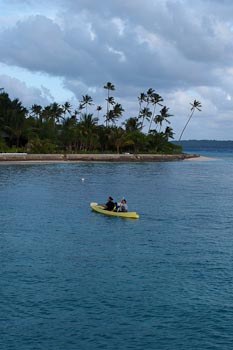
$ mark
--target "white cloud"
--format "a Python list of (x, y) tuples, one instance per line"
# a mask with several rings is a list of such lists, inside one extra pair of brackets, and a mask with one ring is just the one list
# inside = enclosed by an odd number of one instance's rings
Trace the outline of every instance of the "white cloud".
[(125, 25), (124, 21), (120, 18), (119, 17), (115, 17), (112, 19), (112, 23), (116, 26), (119, 36), (123, 36), (125, 33)]
[(0, 75), (0, 78), (1, 84), (12, 99), (19, 98), (19, 100), (23, 101), (24, 105), (28, 108), (30, 108), (32, 104), (32, 101), (36, 104), (46, 105), (51, 103), (53, 101), (53, 97), (51, 93), (46, 87), (42, 86), (39, 88), (32, 87), (28, 86), (23, 82), (15, 78), (12, 78), (8, 76), (4, 75)]
[(119, 62), (124, 62), (126, 61), (126, 57), (124, 53), (121, 51), (116, 50), (113, 48), (109, 46), (108, 45), (108, 50), (109, 52), (114, 54), (118, 56), (119, 58), (118, 57)]

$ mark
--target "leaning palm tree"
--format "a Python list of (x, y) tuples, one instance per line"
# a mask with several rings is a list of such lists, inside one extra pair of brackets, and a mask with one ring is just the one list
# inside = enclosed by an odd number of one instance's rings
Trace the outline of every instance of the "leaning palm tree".
[(191, 113), (188, 119), (188, 120), (185, 125), (180, 135), (179, 140), (180, 141), (185, 130), (193, 115), (196, 108), (199, 111), (201, 111), (202, 106), (200, 102), (196, 100), (194, 100), (194, 102), (189, 104), (192, 106), (191, 109)]

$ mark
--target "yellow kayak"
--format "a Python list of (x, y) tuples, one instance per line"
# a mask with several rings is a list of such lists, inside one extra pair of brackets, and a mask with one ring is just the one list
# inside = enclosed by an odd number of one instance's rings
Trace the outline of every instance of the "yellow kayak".
[(139, 215), (135, 212), (117, 212), (105, 210), (103, 206), (102, 205), (98, 205), (98, 203), (92, 202), (91, 204), (90, 202), (90, 207), (96, 212), (106, 215), (111, 216), (116, 216), (124, 218), (138, 219), (139, 217)]

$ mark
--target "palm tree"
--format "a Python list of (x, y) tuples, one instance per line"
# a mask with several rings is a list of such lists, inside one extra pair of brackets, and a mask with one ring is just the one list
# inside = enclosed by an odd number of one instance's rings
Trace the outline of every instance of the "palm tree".
[(124, 146), (125, 138), (125, 132), (123, 128), (121, 127), (113, 126), (109, 128), (108, 129), (108, 140), (109, 148), (112, 150), (116, 150), (118, 154), (120, 153), (120, 149)]
[(70, 150), (70, 151), (74, 148), (76, 140), (76, 135), (77, 123), (76, 118), (73, 114), (73, 116), (67, 118), (63, 120), (62, 125), (61, 139), (63, 148), (66, 150)]
[(96, 127), (99, 138), (99, 142), (100, 150), (103, 152), (107, 150), (109, 150), (109, 136), (110, 130), (102, 124), (97, 126)]
[(114, 124), (115, 122), (118, 118), (122, 116), (122, 114), (124, 111), (124, 110), (121, 104), (120, 103), (116, 103), (114, 106), (113, 111), (114, 117), (112, 121), (113, 121)]
[(108, 104), (113, 106), (116, 102), (115, 101), (114, 97), (111, 96), (106, 99), (106, 100)]
[(145, 119), (149, 121), (152, 115), (152, 113), (148, 107), (144, 107), (140, 112), (139, 119), (143, 120), (141, 122), (141, 129), (142, 129), (144, 125), (144, 121)]
[(112, 122), (112, 124), (116, 124), (115, 123), (120, 116), (121, 118), (123, 111), (124, 113), (124, 110), (121, 104), (119, 103), (115, 103), (114, 101), (115, 104), (112, 110), (109, 110), (108, 115), (107, 115), (105, 120), (106, 122), (106, 126), (110, 123), (108, 122)]
[(83, 114), (82, 113), (82, 110), (85, 108), (82, 103), (79, 103), (79, 105), (77, 109), (76, 110), (76, 116), (79, 115)]
[(81, 137), (82, 139), (82, 143), (81, 147), (85, 149), (86, 150), (90, 150), (92, 147), (93, 143), (96, 143), (98, 136), (96, 132), (97, 122), (98, 124), (98, 119), (97, 117), (93, 117), (93, 114), (83, 114), (81, 117), (79, 125)]
[(77, 117), (80, 112), (78, 111), (80, 110), (75, 109), (74, 112), (73, 112), (71, 117), (75, 119), (76, 121), (77, 119)]
[(51, 119), (50, 116), (50, 105), (46, 106), (45, 106), (42, 111), (41, 114), (41, 121), (43, 122), (47, 122)]
[(108, 83), (104, 86), (105, 87), (103, 88), (108, 90), (107, 100), (106, 98), (107, 104), (107, 115), (108, 117), (109, 109), (109, 102), (110, 104), (109, 99), (109, 93), (110, 91), (114, 91), (115, 90), (115, 86), (110, 82), (106, 82)]
[(152, 93), (151, 98), (151, 102), (154, 107), (153, 112), (151, 117), (149, 126), (148, 133), (150, 132), (152, 122), (154, 119), (155, 114), (155, 110), (157, 103), (160, 107), (161, 106), (163, 105), (159, 102), (163, 102), (163, 98), (158, 94), (156, 93)]
[(34, 105), (33, 104), (31, 108), (32, 116), (34, 117), (41, 121), (42, 108), (43, 110), (42, 106), (35, 104)]
[(130, 132), (139, 131), (140, 129), (141, 123), (139, 122), (137, 117), (132, 117), (128, 119), (122, 124), (126, 127), (125, 128), (126, 132)]
[(102, 106), (98, 105), (96, 109), (97, 111), (97, 115), (99, 119), (99, 113), (102, 109)]
[(165, 120), (168, 124), (170, 124), (170, 120), (169, 122), (168, 118), (174, 115), (168, 113), (169, 107), (168, 109), (165, 105), (160, 111), (160, 115), (159, 113), (155, 118), (155, 123), (160, 125), (159, 132), (161, 131), (162, 125)]
[(16, 139), (16, 147), (19, 147), (20, 141), (23, 131), (27, 113), (28, 113), (27, 109), (22, 105), (21, 101), (17, 98), (11, 102), (11, 107), (8, 111), (8, 120), (6, 124), (5, 125), (5, 131), (9, 133), (12, 144)]
[(154, 89), (150, 88), (147, 90), (147, 98), (146, 96), (147, 108), (150, 102), (151, 102), (152, 96), (153, 96), (155, 92), (154, 93)]
[(144, 93), (140, 93), (140, 96), (138, 97), (139, 105), (139, 117), (140, 115), (140, 114), (142, 107), (143, 102), (146, 102), (147, 100), (147, 95)]
[(96, 126), (98, 122), (98, 118), (97, 117), (93, 117), (93, 114), (83, 114), (80, 119), (80, 124), (82, 124), (87, 129), (91, 129)]
[(56, 102), (52, 103), (49, 107), (50, 107), (50, 118), (53, 122), (55, 127), (56, 121), (58, 124), (63, 113), (63, 108), (57, 103)]
[(174, 139), (174, 133), (172, 128), (168, 126), (167, 126), (164, 132), (164, 135), (167, 141), (168, 141), (169, 138)]
[(65, 116), (67, 112), (70, 116), (71, 112), (71, 105), (68, 101), (66, 102), (62, 105), (63, 113), (64, 117), (63, 117), (65, 120)]
[(82, 108), (86, 108), (86, 115), (87, 113), (87, 106), (93, 105), (92, 101), (93, 103), (93, 101), (92, 97), (88, 95), (83, 95), (82, 98), (82, 100), (80, 104), (84, 107)]
[(142, 150), (146, 147), (147, 141), (147, 136), (142, 132), (138, 130), (137, 131), (129, 132), (128, 131), (126, 139), (125, 144), (132, 145), (134, 149), (134, 152), (137, 153), (140, 149)]
[(109, 123), (111, 120), (113, 124), (114, 122), (113, 123), (114, 119), (114, 114), (113, 110), (109, 110), (108, 114), (107, 114), (105, 119), (106, 127), (110, 126), (109, 125)]
[(114, 117), (114, 113), (113, 110), (111, 110), (109, 109), (109, 105), (114, 106), (116, 103), (114, 97), (111, 96), (106, 99), (108, 106), (108, 111), (106, 115), (105, 122), (106, 122), (106, 126), (108, 126), (109, 121), (113, 121)]
[(202, 106), (200, 102), (196, 100), (194, 100), (194, 102), (189, 104), (192, 106), (191, 109), (191, 113), (182, 131), (180, 135), (179, 140), (180, 141), (185, 130), (193, 115), (195, 110), (198, 109), (196, 110), (201, 111)]

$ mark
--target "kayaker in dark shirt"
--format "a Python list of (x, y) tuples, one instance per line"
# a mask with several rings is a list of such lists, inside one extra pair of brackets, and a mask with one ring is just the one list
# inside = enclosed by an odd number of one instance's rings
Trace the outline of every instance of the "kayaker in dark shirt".
[(108, 198), (108, 202), (104, 205), (104, 209), (107, 210), (112, 211), (113, 210), (115, 205), (113, 201), (113, 199), (110, 195)]

